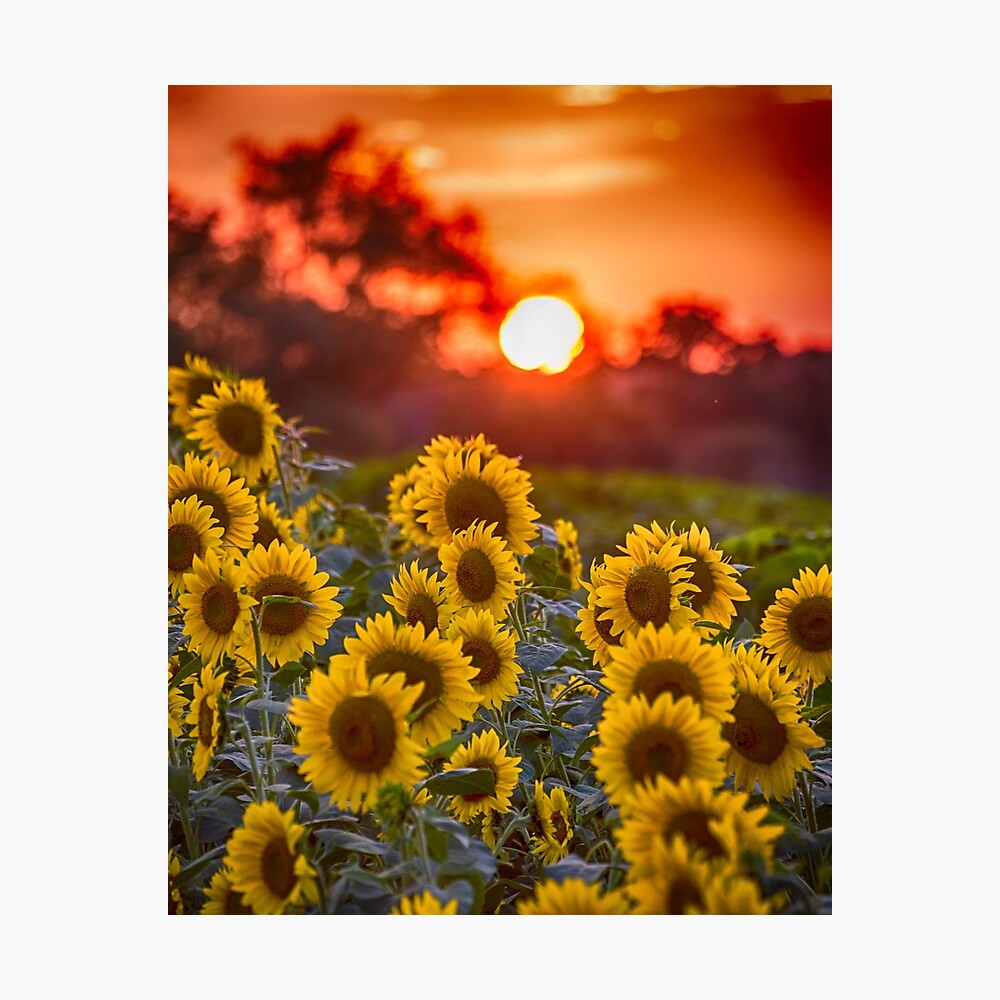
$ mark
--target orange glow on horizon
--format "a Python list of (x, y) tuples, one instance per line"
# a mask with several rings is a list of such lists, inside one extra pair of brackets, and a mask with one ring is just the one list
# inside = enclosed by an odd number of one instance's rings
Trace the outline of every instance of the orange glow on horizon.
[(577, 311), (565, 301), (554, 296), (542, 295), (522, 299), (507, 315), (501, 324), (498, 336), (501, 350), (511, 365), (524, 370), (538, 370), (546, 374), (554, 374), (564, 371), (583, 348), (583, 323)]

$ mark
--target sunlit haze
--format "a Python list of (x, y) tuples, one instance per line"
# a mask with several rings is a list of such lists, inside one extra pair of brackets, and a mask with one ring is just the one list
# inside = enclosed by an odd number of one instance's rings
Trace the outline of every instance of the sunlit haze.
[(554, 296), (534, 296), (522, 300), (508, 313), (500, 327), (499, 340), (504, 356), (516, 367), (527, 370), (538, 370), (547, 374), (555, 374), (565, 370), (583, 348), (583, 323), (576, 311), (566, 302)]

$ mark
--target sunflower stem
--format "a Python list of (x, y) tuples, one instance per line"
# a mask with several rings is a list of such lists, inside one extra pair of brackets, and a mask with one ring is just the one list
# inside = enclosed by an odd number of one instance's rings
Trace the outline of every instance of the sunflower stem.
[(291, 499), (284, 472), (280, 447), (275, 446), (274, 448), (277, 472), (285, 507), (286, 516), (292, 517), (292, 510)]
[(192, 828), (189, 814), (187, 797), (186, 794), (183, 801), (178, 800), (179, 812), (179, 816), (188, 850), (190, 860), (193, 861), (199, 857), (198, 843)]
[[(260, 632), (259, 623), (256, 613), (251, 613), (251, 623), (254, 640), (255, 656), (255, 673), (258, 697), (263, 700), (269, 698), (269, 679), (265, 677), (264, 662)], [(274, 783), (273, 757), (270, 719), (267, 712), (261, 710), (259, 714), (262, 734), (265, 739), (265, 751), (267, 762), (267, 777), (269, 786)]]
[(414, 810), (414, 821), (422, 864), (427, 882), (432, 885), (436, 885), (430, 866), (429, 851), (424, 830), (422, 817), (419, 810)]
[(263, 803), (265, 798), (264, 787), (252, 737), (247, 721), (241, 717), (238, 729), (246, 745), (255, 794), (258, 803)]

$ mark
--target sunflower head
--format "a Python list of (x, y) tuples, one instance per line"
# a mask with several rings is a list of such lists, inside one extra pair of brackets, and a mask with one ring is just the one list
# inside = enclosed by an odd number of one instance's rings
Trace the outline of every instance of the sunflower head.
[(228, 867), (232, 889), (241, 894), (243, 903), (260, 915), (278, 915), (319, 900), (315, 871), (301, 850), (306, 831), (295, 819), (294, 809), (283, 813), (273, 801), (247, 805), (242, 824), (229, 838), (224, 864)]
[(690, 595), (694, 593), (689, 566), (692, 559), (681, 554), (679, 543), (669, 542), (656, 550), (638, 535), (631, 533), (626, 537), (627, 555), (606, 556), (603, 575), (604, 583), (596, 589), (595, 600), (606, 610), (600, 614), (600, 620), (609, 622), (611, 635), (619, 636), (627, 632), (636, 632), (649, 623), (659, 628), (668, 623), (675, 629), (691, 627), (699, 618), (690, 606)]
[(543, 879), (537, 882), (532, 895), (519, 898), (516, 904), (517, 913), (521, 915), (623, 915), (630, 912), (630, 902), (621, 889), (605, 890), (600, 881), (588, 882), (581, 878), (569, 877), (558, 881), (554, 879)]
[(168, 514), (168, 583), (171, 593), (176, 596), (182, 593), (185, 587), (184, 576), (192, 568), (195, 558), (203, 557), (209, 549), (222, 547), (223, 528), (218, 525), (211, 508), (201, 502), (197, 496), (190, 496), (185, 499), (178, 499), (171, 504)]
[(226, 674), (215, 672), (211, 666), (204, 666), (195, 684), (186, 723), (191, 727), (191, 735), (195, 741), (192, 762), (192, 767), (196, 781), (204, 779), (210, 763), (225, 737), (227, 730), (224, 693)]
[(457, 609), (439, 579), (437, 573), (432, 573), (426, 568), (420, 568), (418, 561), (413, 561), (408, 565), (401, 565), (391, 582), (391, 594), (384, 595), (385, 600), (408, 626), (422, 624), (427, 635), (436, 630), (444, 634)]
[(295, 752), (306, 756), (299, 771), (320, 792), (329, 793), (334, 804), (362, 812), (368, 809), (382, 787), (393, 782), (409, 789), (417, 782), (423, 763), (420, 746), (409, 736), (407, 718), (422, 690), (420, 685), (408, 684), (402, 673), (369, 677), (362, 659), (343, 657), (332, 660), (329, 673), (313, 671), (304, 698), (293, 698), (287, 717), (299, 730)]
[(691, 698), (685, 697), (676, 702), (671, 695), (662, 695), (652, 705), (644, 697), (609, 698), (605, 706), (605, 713), (597, 728), (599, 740), (591, 755), (595, 770), (613, 804), (620, 804), (640, 786), (662, 775), (674, 783), (684, 776), (704, 778), (720, 784), (723, 778), (722, 756), (725, 751), (718, 720), (705, 716)]
[(580, 587), (582, 571), (582, 560), (579, 545), (577, 530), (572, 521), (556, 518), (553, 524), (557, 545), (557, 561), (560, 572), (570, 580), (570, 589), (575, 590)]
[(287, 546), (295, 544), (292, 519), (285, 517), (275, 503), (267, 501), (263, 495), (257, 496), (258, 516), (256, 529), (251, 541), (251, 547), (262, 546), (265, 550), (270, 546), (271, 542), (276, 540)]
[(459, 607), (490, 611), (499, 620), (505, 618), (507, 609), (517, 596), (517, 588), (525, 579), (513, 552), (503, 539), (495, 534), (495, 526), (476, 521), (467, 529), (455, 531), (450, 542), (440, 546), (438, 554), (444, 575), (444, 587), (452, 602)]
[(445, 771), (463, 768), (482, 768), (492, 771), (495, 786), (493, 794), (481, 793), (458, 794), (451, 797), (450, 809), (461, 821), (466, 822), (487, 811), (502, 813), (509, 812), (511, 805), (511, 796), (517, 783), (521, 758), (509, 755), (506, 743), (501, 747), (497, 733), (492, 730), (486, 730), (472, 735), (468, 741), (457, 749), (444, 767)]
[(193, 428), (194, 420), (192, 410), (197, 406), (202, 395), (215, 393), (215, 383), (233, 381), (232, 377), (204, 357), (186, 352), (183, 366), (172, 366), (168, 368), (168, 403), (172, 408), (170, 419), (173, 424), (185, 432)]
[(481, 705), (496, 709), (517, 694), (523, 669), (516, 659), (516, 637), (512, 631), (496, 621), (491, 611), (466, 608), (458, 611), (453, 617), (447, 633), (448, 639), (460, 641), (462, 654), (469, 657), (477, 672), (471, 680), (472, 687), (481, 696)]
[(252, 485), (273, 472), (276, 464), (277, 433), (281, 420), (276, 405), (271, 401), (262, 379), (239, 379), (234, 383), (216, 381), (212, 395), (201, 395), (198, 405), (191, 409), (193, 424), (187, 435), (206, 452), (217, 455), (221, 464), (226, 465)]
[(801, 718), (802, 703), (794, 679), (781, 673), (779, 664), (752, 646), (730, 646), (737, 691), (732, 713), (733, 720), (724, 724), (721, 733), (725, 743), (725, 773), (734, 775), (735, 788), (752, 791), (757, 783), (765, 798), (783, 799), (792, 793), (797, 772), (813, 767), (805, 751), (821, 747), (824, 741)]
[(449, 447), (443, 454), (429, 453), (423, 457), (427, 475), (421, 484), (422, 496), (414, 502), (418, 521), (424, 525), (436, 546), (448, 544), (455, 532), (467, 530), (477, 521), (493, 527), (495, 536), (504, 540), (514, 554), (528, 554), (531, 550), (530, 541), (538, 535), (538, 528), (533, 523), (540, 515), (527, 498), (532, 488), (528, 473), (519, 467), (518, 461), (478, 445)]
[[(345, 656), (361, 657), (370, 677), (398, 673), (404, 676), (408, 685), (422, 685), (413, 710), (411, 733), (419, 743), (427, 742), (433, 745), (449, 738), (467, 721), (472, 719), (481, 698), (470, 683), (476, 672), (469, 657), (463, 655), (460, 641), (444, 638), (438, 632), (427, 635), (421, 622), (411, 626), (395, 626), (391, 613), (387, 612), (356, 626), (357, 636), (344, 638)], [(337, 658), (331, 658), (331, 669)]]
[(776, 593), (774, 602), (764, 613), (759, 642), (800, 684), (810, 680), (817, 686), (832, 677), (832, 574), (825, 564), (818, 572), (806, 567), (800, 571), (791, 588), (782, 588)]
[(458, 900), (454, 898), (444, 902), (432, 890), (424, 890), (423, 892), (401, 897), (397, 904), (390, 910), (390, 915), (456, 915), (458, 911)]
[(234, 480), (230, 469), (221, 467), (215, 460), (207, 460), (186, 452), (183, 466), (172, 464), (168, 467), (168, 507), (176, 501), (194, 496), (209, 509), (218, 526), (223, 529), (222, 541), (225, 545), (244, 550), (250, 546), (257, 522), (257, 502), (241, 478)]
[(341, 614), (343, 606), (334, 600), (340, 588), (326, 585), (330, 575), (317, 571), (316, 557), (302, 545), (287, 546), (275, 539), (266, 550), (258, 546), (249, 552), (246, 559), (246, 584), (248, 593), (260, 607), (258, 618), (263, 654), (276, 666), (296, 659), (326, 642), (330, 626)]

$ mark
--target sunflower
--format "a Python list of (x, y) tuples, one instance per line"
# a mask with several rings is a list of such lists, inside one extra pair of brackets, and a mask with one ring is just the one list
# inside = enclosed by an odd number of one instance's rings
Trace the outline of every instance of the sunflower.
[(428, 569), (419, 567), (418, 561), (413, 561), (407, 566), (401, 565), (390, 583), (391, 593), (383, 595), (386, 602), (411, 626), (422, 622), (427, 635), (436, 630), (444, 634), (457, 608), (450, 600), (436, 573), (431, 574)]
[(651, 703), (664, 693), (669, 693), (676, 701), (686, 696), (691, 697), (700, 707), (703, 713), (722, 722), (730, 720), (734, 696), (730, 659), (724, 648), (704, 642), (696, 630), (684, 629), (676, 632), (668, 625), (657, 628), (651, 621), (637, 632), (624, 634), (622, 646), (610, 650), (611, 661), (604, 670), (604, 681), (614, 697), (643, 696)]
[(606, 556), (603, 577), (605, 582), (596, 589), (596, 601), (606, 609), (599, 618), (611, 623), (610, 634), (619, 636), (627, 632), (636, 632), (649, 622), (659, 627), (669, 623), (674, 630), (692, 626), (699, 618), (691, 607), (681, 601), (688, 601), (693, 590), (689, 565), (694, 560), (681, 554), (679, 543), (667, 543), (656, 550), (635, 533), (626, 535), (626, 556)]
[(629, 913), (630, 908), (628, 900), (620, 889), (604, 892), (599, 882), (589, 883), (580, 878), (573, 877), (560, 880), (544, 879), (536, 883), (533, 897), (520, 899), (515, 903), (518, 915), (621, 915)]
[(196, 740), (192, 762), (193, 775), (197, 781), (202, 780), (215, 753), (226, 734), (225, 706), (221, 696), (225, 680), (225, 673), (215, 673), (211, 666), (206, 665), (202, 669), (200, 676), (195, 682), (189, 713), (184, 722), (192, 727), (191, 736)]
[(343, 525), (335, 524), (336, 511), (331, 502), (317, 494), (311, 497), (292, 511), (292, 521), (295, 534), (301, 543), (313, 548), (321, 548), (331, 545), (344, 544), (346, 536)]
[(422, 749), (407, 733), (407, 718), (421, 691), (420, 685), (408, 684), (402, 674), (368, 676), (363, 661), (332, 665), (329, 673), (313, 671), (303, 698), (293, 698), (288, 714), (289, 721), (299, 728), (295, 752), (306, 757), (298, 769), (319, 793), (330, 793), (331, 801), (342, 809), (367, 810), (382, 786), (396, 782), (409, 789), (418, 781), (423, 764)]
[(462, 654), (469, 657), (477, 673), (471, 680), (472, 687), (481, 696), (481, 704), (485, 707), (497, 709), (517, 693), (519, 686), (518, 679), (524, 670), (516, 660), (516, 638), (514, 633), (497, 622), (489, 610), (462, 609), (453, 617), (447, 633), (448, 639), (461, 641)]
[(757, 640), (800, 684), (810, 680), (817, 686), (832, 677), (832, 574), (825, 564), (817, 573), (808, 568), (802, 569), (791, 588), (783, 588), (777, 592), (775, 601), (765, 612), (761, 627), (762, 636)]
[[(259, 629), (263, 653), (275, 667), (294, 660), (326, 642), (331, 624), (342, 614), (343, 606), (333, 599), (340, 591), (337, 586), (325, 586), (330, 577), (326, 572), (316, 572), (316, 557), (302, 545), (287, 546), (275, 539), (266, 550), (256, 546), (246, 557), (247, 591), (261, 607), (259, 613)], [(267, 597), (279, 597), (277, 601), (264, 603)]]
[(183, 366), (172, 366), (168, 368), (168, 404), (173, 407), (170, 418), (171, 422), (183, 431), (189, 430), (195, 421), (190, 412), (198, 403), (202, 394), (214, 394), (216, 382), (229, 380), (229, 376), (206, 358), (189, 353), (185, 353)]
[(395, 474), (390, 480), (386, 499), (389, 520), (398, 526), (400, 533), (406, 544), (403, 550), (410, 547), (433, 547), (433, 540), (424, 527), (417, 519), (418, 513), (414, 507), (416, 500), (422, 498), (421, 485), (427, 475), (423, 465), (415, 461), (405, 472)]
[(191, 569), (194, 559), (205, 555), (208, 550), (222, 545), (223, 529), (217, 525), (210, 508), (199, 501), (198, 497), (192, 496), (182, 500), (175, 500), (168, 510), (168, 583), (171, 594), (176, 597), (184, 591), (184, 575)]
[(462, 822), (468, 822), (474, 817), (488, 811), (502, 814), (510, 811), (512, 794), (519, 776), (521, 758), (507, 755), (507, 743), (501, 747), (497, 733), (492, 730), (486, 730), (472, 735), (468, 742), (458, 747), (443, 768), (445, 772), (462, 768), (487, 768), (494, 774), (495, 786), (494, 794), (478, 793), (451, 795), (449, 810)]
[(513, 459), (498, 453), (491, 455), (479, 447), (450, 449), (442, 456), (426, 456), (428, 477), (422, 484), (423, 496), (414, 502), (418, 521), (424, 524), (435, 545), (439, 547), (451, 541), (454, 532), (467, 530), (476, 520), (494, 526), (494, 535), (504, 540), (514, 554), (528, 554), (531, 550), (530, 541), (538, 535), (538, 527), (531, 523), (541, 515), (527, 499), (532, 487), (528, 473)]
[(704, 715), (690, 698), (674, 699), (670, 696), (657, 698), (653, 706), (642, 697), (609, 699), (597, 728), (599, 740), (592, 752), (592, 762), (610, 800), (618, 806), (641, 785), (662, 774), (675, 783), (685, 776), (721, 783), (724, 777), (721, 760), (726, 747), (720, 735), (720, 726), (717, 720)]
[(475, 521), (469, 529), (457, 530), (450, 541), (439, 547), (438, 555), (444, 575), (444, 586), (450, 598), (457, 606), (491, 611), (499, 621), (506, 617), (506, 610), (516, 598), (518, 586), (525, 578), (512, 551), (503, 539), (494, 535), (494, 526)]
[[(746, 909), (739, 912), (754, 913), (770, 912), (757, 893), (756, 899), (745, 891), (749, 879), (723, 860), (711, 860), (692, 850), (687, 840), (678, 833), (667, 843), (655, 842), (648, 862), (641, 871), (631, 870), (626, 880), (625, 891), (634, 904), (634, 914), (688, 915), (717, 913), (728, 895), (731, 903), (737, 897), (731, 888), (735, 883), (742, 890), (738, 897)], [(738, 912), (731, 909), (723, 912)]]
[(315, 874), (307, 859), (299, 850), (299, 845), (305, 834), (305, 828), (296, 822), (293, 809), (283, 813), (273, 801), (247, 805), (242, 826), (234, 831), (228, 841), (224, 864), (228, 865), (232, 889), (242, 894), (244, 904), (250, 906), (256, 915), (281, 915), (290, 907), (298, 908), (307, 903), (317, 903), (319, 898)]
[(666, 845), (678, 834), (684, 838), (692, 854), (711, 860), (721, 858), (735, 864), (740, 863), (745, 852), (757, 853), (769, 865), (774, 857), (774, 843), (783, 831), (782, 825), (767, 822), (768, 806), (751, 807), (748, 794), (717, 789), (710, 780), (682, 777), (675, 783), (661, 775), (652, 783), (639, 787), (621, 809), (621, 825), (614, 835), (617, 845), (634, 872), (645, 871), (653, 862), (654, 847), (659, 843)]
[(579, 547), (577, 530), (571, 521), (558, 518), (553, 523), (557, 544), (557, 561), (560, 572), (570, 579), (570, 590), (576, 590), (580, 586), (582, 571), (582, 560)]
[(198, 404), (190, 410), (194, 425), (186, 432), (192, 441), (200, 442), (202, 449), (218, 455), (220, 463), (231, 468), (238, 475), (244, 476), (248, 484), (252, 485), (273, 472), (276, 466), (277, 431), (281, 423), (277, 407), (270, 399), (263, 379), (244, 378), (235, 383), (217, 382), (213, 394), (201, 396)]
[(734, 775), (735, 787), (752, 791), (757, 782), (764, 797), (782, 800), (792, 793), (797, 772), (813, 768), (805, 750), (822, 746), (824, 742), (799, 716), (802, 706), (795, 679), (782, 674), (779, 663), (752, 647), (740, 646), (731, 649), (737, 689), (732, 721), (722, 725), (722, 736), (726, 744), (724, 761), (727, 774)]
[(609, 609), (597, 603), (596, 591), (607, 582), (605, 576), (605, 564), (592, 562), (590, 572), (590, 581), (580, 581), (587, 592), (587, 606), (579, 609), (578, 614), (580, 621), (575, 630), (581, 637), (586, 647), (593, 652), (593, 661), (596, 666), (605, 666), (610, 658), (611, 648), (621, 645), (621, 634), (612, 634), (612, 622), (605, 614)]
[(452, 899), (445, 903), (441, 902), (435, 894), (428, 889), (419, 894), (401, 897), (397, 905), (390, 910), (390, 915), (456, 915), (458, 911), (458, 899)]
[(205, 901), (200, 912), (203, 915), (253, 915), (253, 909), (242, 902), (242, 894), (233, 889), (231, 873), (225, 863), (215, 874), (205, 890)]
[(574, 835), (573, 810), (563, 787), (556, 785), (547, 795), (544, 790), (543, 782), (536, 779), (533, 803), (541, 832), (531, 837), (532, 851), (542, 860), (543, 864), (552, 864), (568, 855), (570, 843)]
[(209, 549), (202, 558), (195, 556), (191, 570), (183, 576), (186, 592), (180, 596), (178, 604), (184, 611), (184, 633), (190, 637), (190, 648), (199, 654), (204, 664), (214, 666), (224, 654), (235, 654), (237, 648), (252, 644), (250, 608), (257, 602), (246, 591), (246, 571), (228, 552)]
[(250, 546), (257, 522), (257, 503), (242, 479), (232, 480), (232, 471), (221, 467), (213, 460), (208, 461), (186, 452), (183, 466), (170, 465), (168, 469), (168, 507), (177, 500), (196, 496), (200, 502), (210, 508), (212, 515), (223, 530), (222, 541), (226, 545), (245, 550)]
[(735, 601), (749, 601), (749, 594), (738, 581), (739, 571), (725, 560), (722, 551), (712, 545), (709, 531), (693, 522), (687, 531), (677, 533), (672, 525), (667, 532), (654, 520), (648, 528), (638, 524), (633, 526), (633, 532), (655, 549), (667, 544), (679, 543), (681, 554), (694, 560), (687, 566), (692, 575), (689, 583), (698, 589), (690, 595), (690, 605), (701, 620), (715, 622), (727, 630), (736, 616)]
[[(473, 719), (480, 697), (470, 683), (477, 673), (469, 657), (462, 654), (460, 641), (443, 638), (438, 634), (427, 635), (421, 623), (410, 626), (395, 627), (390, 611), (355, 626), (357, 636), (344, 638), (345, 655), (363, 657), (369, 677), (398, 672), (405, 674), (408, 685), (424, 684), (413, 710), (421, 714), (411, 723), (411, 734), (418, 743), (436, 744), (450, 738), (464, 723)], [(338, 657), (331, 658), (331, 670)]]
[(172, 849), (168, 849), (168, 915), (179, 915), (184, 913), (183, 899), (180, 890), (174, 884), (174, 880), (180, 872), (181, 865), (180, 860), (174, 853)]
[[(168, 733), (175, 738), (181, 738), (183, 734), (183, 719), (188, 706), (188, 699), (178, 686), (168, 687)], [(168, 670), (168, 684), (169, 682), (169, 668)]]
[(266, 550), (272, 541), (277, 540), (288, 547), (296, 543), (292, 531), (293, 523), (290, 518), (284, 517), (276, 504), (268, 501), (262, 495), (257, 497), (258, 516), (256, 530), (251, 540), (250, 548), (261, 546)]

